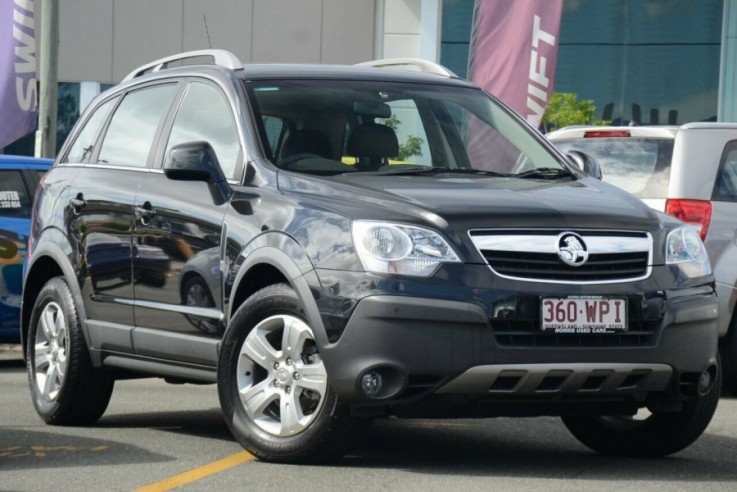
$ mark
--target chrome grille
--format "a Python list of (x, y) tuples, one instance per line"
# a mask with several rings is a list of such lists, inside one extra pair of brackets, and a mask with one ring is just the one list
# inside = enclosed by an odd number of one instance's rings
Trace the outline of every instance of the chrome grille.
[(558, 255), (558, 241), (561, 235), (570, 231), (555, 230), (529, 231), (508, 230), (496, 231), (470, 231), (470, 238), (493, 271), (500, 276), (519, 280), (556, 283), (595, 284), (639, 280), (649, 277), (652, 253), (652, 237), (647, 233), (611, 231), (573, 231), (581, 237), (587, 246), (589, 256), (587, 261), (579, 266), (572, 266), (563, 262)]

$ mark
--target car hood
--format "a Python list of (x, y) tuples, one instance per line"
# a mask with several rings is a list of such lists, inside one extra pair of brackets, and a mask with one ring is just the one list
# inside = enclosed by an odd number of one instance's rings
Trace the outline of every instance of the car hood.
[[(659, 226), (657, 215), (639, 199), (617, 188), (592, 178), (585, 178), (569, 181), (549, 181), (513, 178), (487, 177), (461, 177), (448, 175), (430, 176), (405, 176), (355, 175), (351, 174), (312, 180), (309, 186), (299, 182), (298, 189), (319, 194), (323, 198), (331, 196), (341, 201), (343, 211), (346, 203), (353, 203), (355, 207), (355, 218), (367, 218), (371, 208), (377, 208), (377, 218), (391, 218), (396, 214), (396, 220), (408, 220), (407, 215), (430, 222), (437, 227), (450, 225), (467, 229), (486, 228), (516, 228), (525, 227), (639, 230), (655, 231)], [(288, 187), (296, 183), (286, 180), (279, 185)]]

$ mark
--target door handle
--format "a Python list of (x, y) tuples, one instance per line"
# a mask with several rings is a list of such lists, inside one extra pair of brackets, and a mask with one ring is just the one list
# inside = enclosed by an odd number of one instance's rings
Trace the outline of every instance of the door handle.
[(85, 201), (82, 193), (78, 193), (75, 198), (69, 199), (69, 206), (72, 208), (75, 215), (80, 215), (81, 211), (86, 205), (86, 199)]

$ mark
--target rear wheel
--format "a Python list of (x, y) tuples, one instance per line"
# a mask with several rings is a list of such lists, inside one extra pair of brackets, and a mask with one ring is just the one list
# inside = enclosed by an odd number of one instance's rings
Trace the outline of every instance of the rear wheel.
[(83, 425), (93, 423), (101, 417), (108, 405), (115, 381), (109, 373), (92, 365), (70, 289), (64, 279), (57, 277), (48, 281), (41, 290), (32, 309), (27, 344), (27, 361), (28, 375), (34, 407), (46, 423), (58, 425)]
[(716, 378), (707, 393), (692, 401), (684, 402), (681, 411), (673, 412), (650, 413), (645, 411), (634, 416), (584, 416), (574, 415), (564, 416), (562, 420), (571, 433), (582, 443), (595, 451), (610, 455), (645, 458), (662, 457), (679, 451), (690, 445), (704, 432), (716, 410), (720, 395), (721, 381), (721, 370), (717, 370)]
[(734, 395), (737, 395), (737, 316), (734, 314), (727, 334), (719, 341), (719, 347), (723, 372), (723, 386)]
[(351, 418), (347, 408), (338, 398), (329, 386), (329, 377), (320, 357), (312, 329), (306, 321), (295, 292), (288, 285), (278, 284), (264, 288), (253, 295), (238, 309), (224, 338), (218, 369), (218, 387), (221, 405), (228, 425), (236, 438), (244, 447), (260, 459), (283, 462), (319, 462), (342, 456), (368, 422)]

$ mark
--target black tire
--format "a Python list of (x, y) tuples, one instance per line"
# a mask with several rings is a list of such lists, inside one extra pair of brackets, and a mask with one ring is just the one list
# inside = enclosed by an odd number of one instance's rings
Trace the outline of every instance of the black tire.
[(32, 309), (26, 351), (28, 376), (33, 403), (38, 413), (46, 423), (56, 425), (86, 425), (94, 423), (102, 416), (111, 398), (114, 380), (110, 373), (92, 365), (71, 291), (63, 278), (57, 277), (48, 281), (40, 291)]
[(716, 379), (707, 393), (694, 400), (683, 403), (682, 410), (677, 412), (666, 412), (651, 414), (646, 419), (638, 420), (628, 417), (568, 415), (561, 418), (571, 433), (583, 444), (595, 451), (609, 455), (642, 458), (658, 458), (681, 451), (692, 443), (705, 431), (715, 412), (719, 401), (721, 386), (721, 370), (718, 370)]
[(728, 332), (719, 342), (719, 349), (721, 358), (723, 377), (723, 387), (733, 395), (737, 395), (737, 316), (733, 316)]
[[(220, 353), (218, 372), (218, 391), (224, 417), (232, 433), (242, 446), (261, 460), (277, 462), (324, 462), (344, 455), (367, 426), (368, 420), (352, 418), (345, 406), (330, 388), (325, 370), (319, 357), (312, 330), (307, 324), (296, 293), (286, 284), (276, 284), (264, 288), (247, 299), (236, 312), (225, 335)], [(291, 346), (284, 350), (281, 342), (286, 332), (293, 337)], [(289, 418), (281, 418), (285, 409), (294, 409)], [(252, 402), (247, 409), (240, 395)]]

